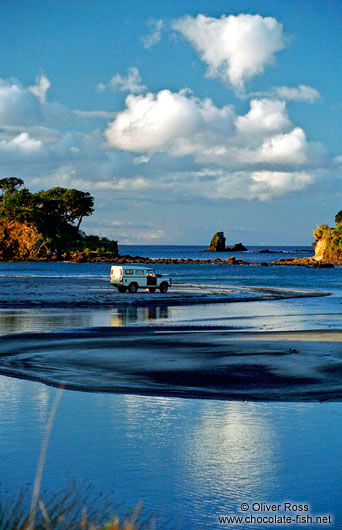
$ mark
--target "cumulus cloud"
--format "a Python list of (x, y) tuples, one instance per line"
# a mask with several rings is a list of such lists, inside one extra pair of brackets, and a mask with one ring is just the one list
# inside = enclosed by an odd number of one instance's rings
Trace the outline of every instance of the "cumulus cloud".
[(0, 123), (3, 125), (26, 125), (39, 123), (42, 119), (40, 102), (30, 91), (22, 87), (19, 82), (0, 79)]
[[(216, 135), (231, 134), (233, 126), (234, 113), (229, 105), (221, 109), (217, 108), (210, 99), (200, 100), (188, 94), (186, 90), (175, 93), (168, 90), (163, 90), (156, 94), (148, 93), (143, 96), (137, 96), (129, 95), (126, 99), (126, 109), (118, 113), (113, 122), (109, 124), (105, 132), (109, 145), (119, 149), (136, 153), (151, 153), (161, 151), (168, 151), (172, 154), (178, 156), (193, 153), (199, 143), (208, 143), (215, 142)], [(202, 138), (203, 127), (206, 138)]]
[(46, 95), (47, 91), (51, 85), (51, 83), (48, 78), (44, 75), (41, 75), (36, 77), (36, 85), (30, 86), (28, 88), (39, 100), (41, 103), (45, 103), (46, 99)]
[(158, 152), (166, 152), (172, 156), (193, 155), (198, 162), (209, 162), (223, 167), (241, 165), (266, 164), (296, 165), (305, 164), (308, 160), (309, 146), (304, 131), (298, 127), (293, 127), (288, 115), (285, 102), (265, 99), (251, 101), (249, 110), (245, 115), (237, 116), (230, 105), (218, 109), (210, 99), (201, 100), (184, 91), (173, 93), (168, 90), (163, 90), (156, 94), (149, 93), (143, 96), (135, 96), (131, 95), (126, 98), (126, 109), (118, 113), (104, 133), (110, 146), (120, 150), (143, 154), (152, 154)]
[(142, 83), (141, 77), (137, 68), (133, 66), (128, 68), (127, 76), (123, 76), (119, 73), (115, 74), (107, 84), (100, 83), (97, 87), (98, 91), (104, 91), (109, 88), (115, 91), (116, 90), (133, 93), (138, 93), (143, 92), (146, 88)]
[[(203, 197), (214, 201), (223, 199), (256, 198), (263, 200), (300, 190), (311, 184), (318, 169), (330, 163), (325, 149), (321, 144), (309, 142), (304, 131), (291, 122), (284, 98), (254, 98), (245, 112), (239, 116), (231, 104), (219, 107), (209, 98), (200, 99), (187, 89), (174, 92), (167, 90), (143, 94), (134, 92), (128, 95), (123, 110), (115, 112), (71, 110), (56, 102), (51, 103), (46, 100), (47, 85), (38, 77), (36, 94), (16, 80), (0, 80), (0, 146), (1, 170), (3, 175), (18, 174), (37, 188), (51, 187), (55, 182), (65, 186), (88, 190), (105, 199), (112, 194), (122, 199), (142, 201), (153, 192), (161, 197)], [(100, 118), (110, 120), (105, 131), (105, 141), (100, 128), (84, 132), (84, 118)], [(341, 162), (337, 156), (333, 166)], [(82, 132), (76, 131), (80, 124)]]
[(27, 132), (23, 132), (9, 141), (4, 140), (0, 141), (0, 152), (3, 154), (13, 154), (15, 155), (22, 154), (26, 155), (35, 154), (41, 151), (43, 145), (42, 141), (31, 138)]
[(282, 24), (272, 17), (263, 17), (256, 15), (245, 14), (224, 16), (220, 18), (207, 17), (201, 14), (195, 17), (186, 16), (173, 22), (173, 28), (181, 33), (187, 39), (200, 55), (201, 59), (208, 65), (207, 73), (209, 77), (220, 77), (226, 82), (232, 85), (235, 90), (242, 91), (247, 80), (263, 72), (265, 67), (273, 63), (275, 53), (285, 47), (285, 41)]
[(237, 131), (241, 135), (243, 135), (245, 140), (249, 137), (258, 138), (262, 135), (275, 133), (286, 130), (291, 126), (286, 107), (286, 103), (282, 101), (263, 98), (261, 99), (252, 99), (250, 102), (250, 109), (246, 115), (237, 117), (236, 122)]
[(153, 19), (148, 20), (148, 25), (150, 28), (150, 33), (144, 37), (142, 38), (142, 42), (145, 48), (149, 49), (150, 48), (159, 42), (161, 38), (161, 32), (164, 25), (164, 23), (162, 19), (157, 20)]
[(305, 169), (324, 162), (326, 151), (321, 144), (309, 142), (303, 129), (293, 125), (288, 115), (285, 101), (264, 98), (252, 100), (248, 111), (244, 115), (238, 116), (230, 105), (218, 109), (210, 99), (201, 100), (185, 90), (175, 93), (168, 90), (163, 90), (155, 94), (149, 93), (137, 96), (129, 95), (126, 99), (126, 108), (117, 114), (115, 118), (108, 126), (105, 133), (109, 146), (118, 150), (141, 155), (132, 159), (135, 164), (143, 162), (149, 171), (155, 153), (163, 153), (171, 157), (191, 156), (198, 170), (177, 175), (177, 180), (160, 181), (160, 185), (170, 189), (187, 191), (187, 182), (194, 193), (217, 199), (224, 190), (229, 190), (229, 198), (246, 198), (257, 197), (262, 199), (283, 194), (289, 191), (302, 189), (313, 181), (313, 175)]
[(267, 200), (275, 197), (279, 197), (290, 192), (303, 190), (314, 181), (314, 176), (310, 173), (303, 171), (279, 171), (261, 170), (259, 171), (239, 171), (221, 174), (210, 184), (205, 182), (197, 183), (198, 189), (201, 195), (210, 199), (217, 200), (229, 198), (230, 199), (252, 199)]

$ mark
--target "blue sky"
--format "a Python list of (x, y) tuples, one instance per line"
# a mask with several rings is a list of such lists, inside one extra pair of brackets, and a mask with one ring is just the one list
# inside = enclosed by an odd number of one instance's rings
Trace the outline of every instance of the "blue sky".
[(241, 241), (247, 244), (310, 244), (316, 224), (333, 224), (335, 213), (342, 208), (342, 100), (341, 93), (342, 71), (342, 4), (340, 0), (191, 1), (165, 2), (126, 0), (70, 1), (1, 1), (0, 6), (0, 177), (19, 176), (32, 191), (56, 186), (75, 187), (94, 194), (96, 211), (82, 226), (86, 231), (114, 238), (123, 244), (207, 244), (214, 232), (224, 230), (228, 243)]

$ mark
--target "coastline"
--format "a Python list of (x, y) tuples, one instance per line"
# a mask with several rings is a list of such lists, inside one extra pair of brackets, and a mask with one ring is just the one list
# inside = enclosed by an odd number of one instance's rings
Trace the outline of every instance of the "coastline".
[[(282, 258), (275, 261), (249, 261), (241, 259), (236, 259), (235, 256), (230, 256), (224, 260), (219, 257), (212, 259), (173, 258), (151, 258), (140, 256), (125, 255), (117, 257), (105, 257), (101, 256), (95, 257), (90, 257), (86, 255), (78, 256), (58, 260), (54, 258), (49, 259), (25, 260), (18, 259), (18, 260), (2, 261), (8, 263), (27, 263), (34, 262), (69, 263), (99, 263), (122, 264), (169, 264), (182, 265), (186, 264), (195, 265), (233, 265), (266, 266), (299, 266), (313, 268), (333, 268), (336, 266), (342, 266), (342, 259), (334, 260), (330, 260), (316, 259), (315, 256), (307, 257)], [(269, 252), (272, 254), (277, 252)]]

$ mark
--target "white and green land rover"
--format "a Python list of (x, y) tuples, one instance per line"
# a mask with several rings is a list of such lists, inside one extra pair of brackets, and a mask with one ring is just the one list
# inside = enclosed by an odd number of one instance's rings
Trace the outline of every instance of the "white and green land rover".
[(139, 288), (147, 289), (153, 294), (158, 288), (161, 293), (166, 293), (172, 284), (171, 278), (155, 273), (154, 269), (128, 264), (130, 265), (115, 265), (111, 267), (110, 276), (110, 283), (117, 287), (118, 291), (122, 293), (128, 291), (131, 293), (136, 293)]

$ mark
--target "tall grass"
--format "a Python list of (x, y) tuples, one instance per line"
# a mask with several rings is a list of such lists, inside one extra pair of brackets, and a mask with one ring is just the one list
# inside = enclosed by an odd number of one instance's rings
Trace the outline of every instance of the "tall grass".
[[(109, 496), (104, 496), (100, 493), (96, 493), (92, 487), (88, 485), (77, 486), (75, 482), (71, 482), (68, 486), (51, 496), (46, 491), (39, 497), (35, 515), (34, 530), (156, 530), (155, 519), (152, 515), (144, 519), (141, 512), (142, 508), (141, 502), (129, 515), (121, 517), (114, 512), (112, 500)], [(32, 527), (31, 511), (28, 507), (29, 503), (29, 496), (28, 491), (21, 490), (16, 497), (7, 497), (7, 499), (0, 499), (0, 530), (26, 530)]]

